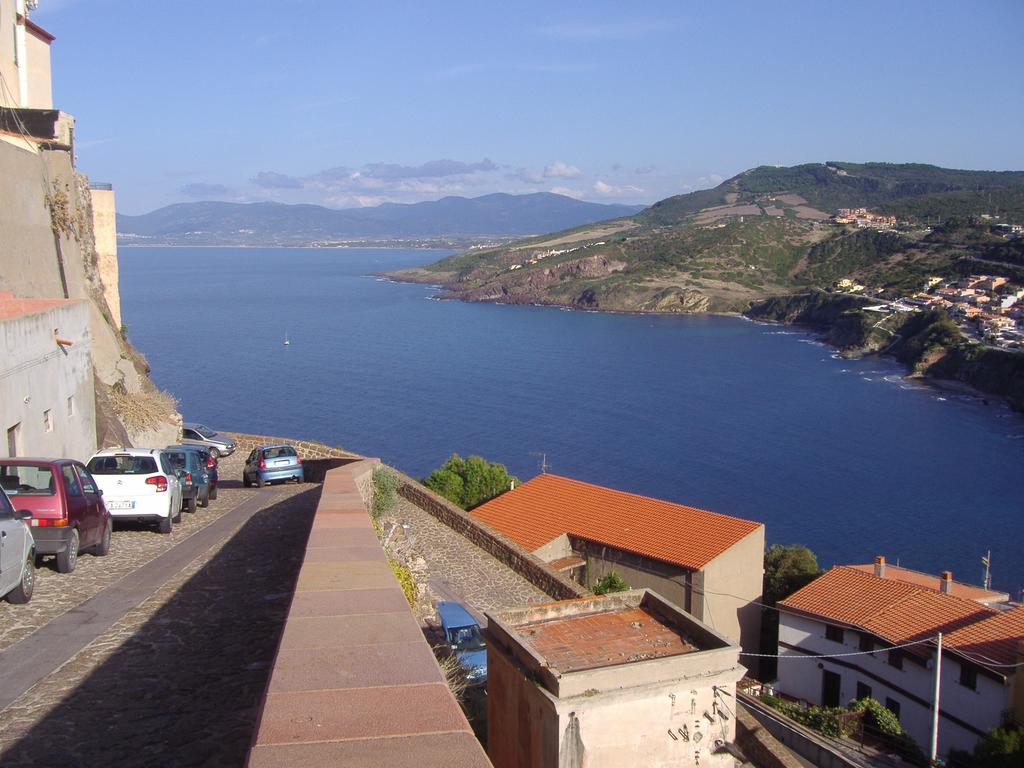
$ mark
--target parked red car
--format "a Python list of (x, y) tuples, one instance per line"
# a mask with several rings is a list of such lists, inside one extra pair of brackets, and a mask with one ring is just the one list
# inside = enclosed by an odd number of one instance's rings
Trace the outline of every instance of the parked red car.
[(17, 457), (0, 459), (0, 483), (16, 510), (28, 510), (33, 515), (29, 523), (34, 537), (36, 556), (55, 555), (57, 570), (62, 573), (74, 571), (80, 551), (89, 551), (96, 555), (106, 555), (109, 551), (112, 532), (111, 517), (104, 503), (101, 491), (84, 465), (74, 460), (30, 459)]

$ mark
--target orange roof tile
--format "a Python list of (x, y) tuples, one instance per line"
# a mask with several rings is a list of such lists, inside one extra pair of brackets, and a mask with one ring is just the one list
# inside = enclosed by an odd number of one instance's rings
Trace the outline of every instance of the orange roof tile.
[(59, 306), (80, 302), (82, 300), (74, 299), (52, 298), (17, 298), (11, 291), (1, 291), (0, 296), (0, 320), (6, 320), (40, 312)]
[(780, 608), (812, 614), (830, 621), (861, 629), (895, 645), (930, 638), (942, 631), (944, 646), (966, 655), (987, 666), (1015, 662), (1017, 644), (1024, 636), (1024, 608), (1002, 612), (965, 598), (887, 578), (883, 579), (853, 567), (837, 566), (778, 604)]
[[(941, 584), (941, 576), (930, 574), (888, 564), (885, 567), (885, 579), (898, 581), (939, 591)], [(952, 595), (979, 602), (1003, 602), (1009, 599), (1008, 594), (984, 589), (976, 586), (954, 581), (952, 585)], [(850, 565), (846, 567), (874, 575), (875, 564), (864, 564)]]
[(759, 523), (599, 486), (550, 474), (543, 474), (473, 510), (472, 514), (531, 551), (566, 533), (585, 539), (692, 569), (700, 569), (739, 541), (763, 526)]

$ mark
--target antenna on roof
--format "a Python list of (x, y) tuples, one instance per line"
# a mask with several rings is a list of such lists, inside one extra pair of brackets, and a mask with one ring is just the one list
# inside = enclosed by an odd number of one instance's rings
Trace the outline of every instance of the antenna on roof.
[(984, 564), (983, 581), (984, 590), (990, 590), (991, 586), (990, 563), (991, 561), (991, 551), (989, 550), (981, 559), (983, 566)]
[(539, 467), (541, 474), (546, 474), (550, 466), (547, 461), (546, 452), (529, 452), (529, 455), (537, 457), (540, 457)]

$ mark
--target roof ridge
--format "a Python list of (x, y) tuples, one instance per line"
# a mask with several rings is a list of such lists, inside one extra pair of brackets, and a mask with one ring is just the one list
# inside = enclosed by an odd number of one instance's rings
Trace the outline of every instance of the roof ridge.
[[(754, 526), (762, 526), (764, 523), (735, 515), (719, 512), (674, 501), (649, 496), (631, 491), (627, 491), (560, 475), (555, 473), (545, 472), (537, 475), (508, 493), (512, 493), (516, 490), (543, 478), (553, 478), (573, 484), (588, 487), (599, 491), (625, 495), (663, 505), (668, 505), (742, 522), (748, 523)], [(491, 501), (496, 501), (506, 494), (502, 494)]]

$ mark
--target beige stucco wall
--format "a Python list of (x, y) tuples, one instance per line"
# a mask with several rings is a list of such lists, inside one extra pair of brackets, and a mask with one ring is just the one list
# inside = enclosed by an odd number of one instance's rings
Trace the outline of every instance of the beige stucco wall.
[(119, 293), (119, 271), (117, 247), (116, 218), (116, 205), (114, 192), (110, 190), (91, 189), (93, 216), (93, 224), (99, 276), (103, 284), (103, 292), (110, 310), (115, 328), (120, 328), (122, 324)]
[(20, 87), (16, 63), (15, 46), (16, 0), (0, 0), (0, 73), (8, 88), (0, 88), (0, 106), (7, 107), (20, 107)]
[(1018, 642), (1018, 653), (1017, 662), (1022, 665), (1017, 668), (1013, 683), (1013, 695), (1011, 700), (1013, 701), (1014, 719), (1018, 725), (1024, 726), (1024, 639)]
[(764, 526), (759, 526), (756, 530), (706, 565), (694, 578), (694, 614), (749, 652), (759, 652), (760, 641), (761, 609), (759, 605), (763, 591)]
[[(88, 301), (77, 301), (41, 312), (0, 321), (0, 427), (5, 432), (0, 438), (0, 455), (9, 456), (7, 430), (18, 424), (17, 455), (73, 458), (86, 461), (96, 448), (94, 383)], [(74, 342), (71, 346), (61, 347), (55, 343), (55, 331), (63, 338)], [(48, 409), (51, 423), (48, 430), (43, 415)]]
[[(688, 598), (687, 582), (689, 571), (678, 566), (643, 557), (611, 547), (587, 542), (579, 542), (576, 547), (584, 553), (587, 563), (586, 586), (592, 587), (594, 583), (613, 571), (619, 575), (632, 589), (650, 589), (685, 610), (690, 610)], [(694, 614), (698, 619), (705, 620), (702, 616)]]
[(28, 82), (27, 102), (24, 106), (35, 109), (49, 109), (53, 107), (52, 91), (50, 45), (38, 37), (29, 29), (26, 33), (26, 39)]

